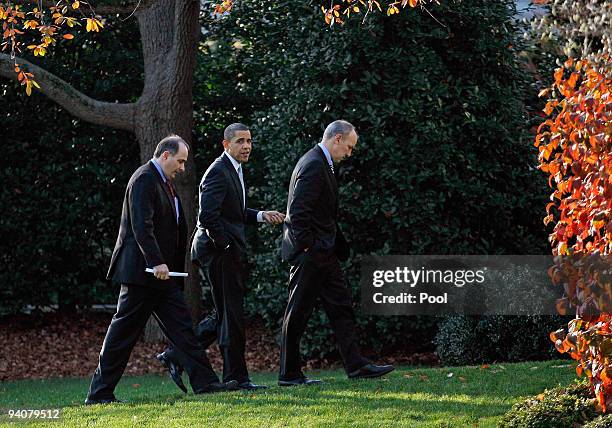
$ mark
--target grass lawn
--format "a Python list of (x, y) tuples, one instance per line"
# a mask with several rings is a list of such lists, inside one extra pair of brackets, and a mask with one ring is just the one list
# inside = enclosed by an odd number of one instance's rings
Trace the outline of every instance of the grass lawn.
[(16, 426), (7, 418), (7, 409), (62, 409), (61, 420), (57, 422), (36, 423), (36, 426), (75, 426), (124, 427), (139, 426), (162, 427), (185, 427), (208, 426), (237, 427), (329, 426), (374, 427), (400, 426), (413, 427), (494, 427), (501, 417), (516, 401), (560, 384), (567, 385), (575, 379), (574, 363), (566, 361), (556, 361), (493, 365), (487, 368), (475, 367), (425, 368), (400, 367), (384, 379), (349, 381), (341, 371), (324, 371), (307, 373), (314, 378), (320, 378), (326, 382), (320, 386), (283, 388), (276, 386), (276, 373), (259, 373), (252, 376), (254, 382), (268, 384), (271, 388), (263, 392), (249, 393), (241, 391), (210, 395), (183, 395), (167, 377), (149, 376), (123, 378), (116, 391), (117, 398), (129, 400), (128, 404), (82, 406), (90, 380), (84, 378), (5, 382), (0, 384), (0, 426)]

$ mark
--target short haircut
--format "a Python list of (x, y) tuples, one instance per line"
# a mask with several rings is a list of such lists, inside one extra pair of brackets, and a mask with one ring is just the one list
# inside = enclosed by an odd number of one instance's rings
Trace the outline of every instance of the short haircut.
[(236, 132), (241, 131), (249, 131), (249, 128), (245, 125), (241, 123), (234, 123), (225, 128), (223, 135), (224, 140), (232, 141), (230, 140), (235, 137)]
[(179, 149), (180, 144), (184, 144), (188, 150), (190, 149), (188, 144), (180, 137), (174, 134), (170, 134), (159, 142), (154, 152), (154, 157), (158, 158), (166, 151), (170, 152), (172, 155), (176, 155)]
[(350, 123), (344, 120), (336, 120), (328, 125), (325, 130), (323, 136), (323, 142), (327, 141), (334, 137), (335, 135), (340, 134), (344, 137), (350, 133), (350, 132), (355, 131), (356, 133), (355, 127)]

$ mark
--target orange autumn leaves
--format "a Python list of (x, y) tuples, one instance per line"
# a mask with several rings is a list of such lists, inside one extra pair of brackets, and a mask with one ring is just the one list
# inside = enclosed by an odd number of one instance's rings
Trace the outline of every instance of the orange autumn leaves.
[[(549, 237), (553, 254), (557, 257), (556, 264), (549, 272), (553, 282), (564, 286), (566, 297), (557, 303), (561, 313), (567, 312), (569, 305), (577, 309), (576, 318), (569, 323), (567, 332), (561, 329), (551, 334), (551, 339), (559, 352), (567, 353), (578, 362), (577, 373), (588, 377), (600, 407), (604, 411), (612, 405), (612, 318), (610, 314), (610, 303), (612, 299), (612, 277), (606, 270), (612, 260), (612, 107), (610, 57), (605, 57), (603, 67), (598, 68), (585, 60), (575, 61), (570, 59), (554, 73), (554, 83), (552, 87), (541, 92), (540, 96), (550, 95), (544, 111), (548, 119), (539, 126), (535, 144), (539, 151), (539, 168), (549, 174), (549, 184), (553, 189), (544, 224), (555, 222), (553, 231)], [(603, 262), (604, 269), (595, 268)]]
[[(551, 93), (553, 97), (549, 99), (544, 110), (547, 116), (552, 116), (540, 125), (534, 144), (539, 150), (540, 169), (549, 174), (549, 185), (554, 188), (544, 221), (545, 225), (556, 220), (554, 231), (549, 237), (555, 255), (566, 255), (580, 253), (612, 254), (612, 156), (608, 154), (612, 143), (612, 97), (609, 91), (612, 85), (610, 77), (605, 75), (603, 70), (597, 70), (585, 61), (568, 60), (563, 67), (556, 71), (553, 87), (541, 92), (541, 96)], [(551, 212), (554, 207), (556, 215)]]
[(26, 86), (26, 92), (29, 97), (31, 95), (32, 87), (33, 86), (40, 88), (37, 82), (34, 81), (33, 78), (34, 77), (32, 73), (22, 71), (18, 65), (15, 65), (15, 73), (17, 73), (17, 79), (21, 84)]
[(598, 409), (605, 412), (612, 407), (612, 367), (610, 359), (612, 358), (612, 320), (609, 315), (604, 313), (589, 322), (579, 317), (569, 322), (567, 333), (563, 328), (549, 334), (550, 338), (555, 344), (556, 349), (562, 353), (567, 353), (574, 359), (578, 361), (576, 372), (579, 376), (586, 375), (589, 380), (597, 401)]
[[(81, 24), (85, 21), (86, 32), (99, 32), (104, 26), (101, 17), (97, 16), (91, 6), (85, 0), (59, 0), (54, 6), (37, 8), (28, 11), (22, 6), (14, 4), (9, 0), (0, 9), (0, 22), (2, 22), (3, 36), (0, 50), (4, 51), (10, 48), (10, 52), (14, 65), (20, 83), (26, 87), (26, 93), (30, 96), (33, 86), (41, 88), (33, 79), (33, 74), (29, 72), (23, 72), (15, 57), (22, 52), (22, 44), (20, 38), (26, 32), (39, 33), (40, 42), (26, 46), (35, 57), (44, 57), (47, 53), (50, 46), (55, 45), (60, 38), (70, 40), (75, 38), (70, 32), (60, 35), (62, 27), (73, 27)], [(329, 8), (322, 7), (325, 21), (329, 26), (335, 23), (344, 24), (344, 17), (348, 18), (351, 13), (358, 14), (365, 10), (365, 15), (376, 10), (382, 12), (384, 6), (388, 15), (399, 13), (401, 8), (408, 6), (414, 8), (418, 6), (424, 7), (425, 3), (436, 2), (440, 0), (391, 0), (382, 6), (378, 0), (342, 0), (343, 4), (334, 5), (333, 0)], [(222, 15), (231, 11), (234, 5), (234, 0), (221, 0), (220, 3), (213, 4), (213, 14)], [(81, 17), (69, 16), (71, 12), (78, 12)], [(88, 12), (83, 12), (83, 6), (87, 6)]]
[(324, 15), (326, 24), (331, 26), (335, 24), (344, 24), (346, 18), (349, 18), (351, 14), (359, 14), (365, 11), (366, 15), (371, 12), (375, 11), (382, 12), (384, 7), (388, 16), (400, 13), (400, 8), (404, 8), (407, 6), (414, 8), (419, 5), (424, 6), (424, 4), (435, 0), (409, 0), (389, 1), (381, 6), (381, 3), (377, 0), (343, 0), (342, 4), (331, 4), (328, 9), (324, 6), (320, 7)]
[[(97, 16), (87, 2), (79, 0), (70, 1), (66, 0), (61, 0), (53, 6), (41, 9), (35, 7), (29, 10), (19, 5), (8, 4), (0, 7), (0, 18), (3, 34), (0, 46), (0, 51), (9, 51), (14, 63), (15, 71), (18, 80), (26, 89), (27, 95), (31, 95), (32, 87), (41, 87), (33, 80), (34, 76), (31, 72), (24, 71), (15, 57), (23, 51), (23, 44), (21, 37), (28, 32), (38, 39), (37, 42), (26, 46), (36, 58), (46, 56), (49, 48), (57, 43), (59, 39), (71, 40), (75, 37), (68, 30), (85, 22), (86, 32), (97, 32), (104, 26), (101, 18)], [(88, 13), (82, 11), (82, 5), (88, 7)], [(79, 16), (70, 16), (78, 12)]]
[[(412, 8), (434, 1), (438, 4), (438, 0), (400, 0), (398, 1), (390, 0), (382, 5), (379, 0), (342, 0), (342, 4), (334, 4), (333, 0), (329, 6), (321, 6), (326, 24), (331, 26), (336, 23), (342, 25), (351, 14), (359, 14), (365, 11), (366, 15), (371, 12), (377, 11), (382, 12), (385, 8), (387, 16), (393, 15), (399, 13), (401, 8), (408, 6)], [(214, 5), (214, 14), (218, 15), (222, 15), (231, 11), (234, 5), (234, 0), (224, 0)]]
[(234, 4), (233, 0), (224, 0), (220, 2), (222, 3), (218, 3), (213, 6), (214, 8), (213, 13), (216, 15), (222, 15), (226, 13), (229, 13), (232, 9)]

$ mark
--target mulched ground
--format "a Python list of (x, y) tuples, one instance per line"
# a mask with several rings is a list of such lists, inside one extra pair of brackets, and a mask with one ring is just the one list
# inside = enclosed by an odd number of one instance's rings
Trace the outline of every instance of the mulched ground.
[[(0, 319), (0, 381), (65, 377), (90, 377), (97, 365), (99, 351), (112, 314), (102, 313), (88, 313), (75, 316), (64, 316), (56, 314), (46, 314), (38, 318), (23, 316)], [(263, 326), (262, 322), (252, 321), (247, 324), (247, 352), (246, 359), (250, 371), (278, 371), (278, 345), (275, 335)], [(154, 356), (165, 348), (165, 343), (144, 343), (141, 339), (133, 351), (125, 375), (138, 375), (165, 372)], [(437, 357), (432, 352), (414, 353), (404, 351), (387, 354), (384, 359), (384, 363), (438, 365)], [(307, 362), (307, 368), (318, 368), (339, 367), (339, 361), (331, 359), (315, 359)], [(215, 370), (220, 373), (222, 369), (222, 362), (218, 347), (214, 344), (208, 351), (208, 356)], [(369, 353), (370, 357), (378, 357)]]

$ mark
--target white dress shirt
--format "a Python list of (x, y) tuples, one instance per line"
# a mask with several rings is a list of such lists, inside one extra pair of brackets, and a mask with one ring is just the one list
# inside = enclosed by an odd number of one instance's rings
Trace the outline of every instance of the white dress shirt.
[[(246, 210), (245, 197), (245, 190), (244, 183), (241, 171), (241, 163), (240, 163), (233, 158), (227, 151), (224, 151), (224, 155), (228, 157), (231, 162), (237, 173), (240, 179), (241, 183), (242, 192), (243, 200), (243, 204), (244, 205)], [(258, 211), (257, 216), (257, 221), (260, 222), (264, 222), (263, 215), (263, 211)]]

